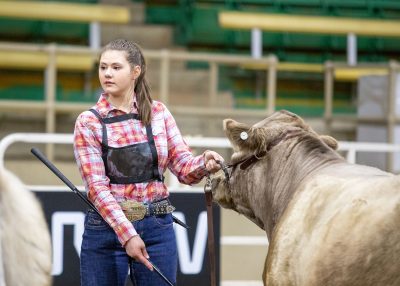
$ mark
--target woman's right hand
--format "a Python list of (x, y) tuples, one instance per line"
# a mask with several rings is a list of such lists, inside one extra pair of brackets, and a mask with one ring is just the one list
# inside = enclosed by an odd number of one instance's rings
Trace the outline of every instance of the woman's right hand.
[(149, 270), (153, 271), (153, 268), (151, 264), (148, 260), (150, 258), (147, 252), (145, 245), (143, 241), (140, 237), (139, 235), (135, 235), (126, 242), (125, 248), (128, 255), (137, 261), (143, 263)]

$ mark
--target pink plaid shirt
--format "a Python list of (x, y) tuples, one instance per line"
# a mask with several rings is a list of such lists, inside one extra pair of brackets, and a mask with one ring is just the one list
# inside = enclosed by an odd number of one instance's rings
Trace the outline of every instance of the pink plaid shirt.
[[(105, 172), (104, 164), (101, 156), (102, 126), (96, 116), (91, 111), (85, 111), (79, 115), (75, 123), (74, 140), (74, 152), (77, 163), (90, 200), (91, 200), (107, 222), (115, 231), (122, 245), (137, 233), (132, 224), (125, 216), (117, 202), (129, 199), (141, 202), (150, 202), (165, 198), (169, 196), (166, 185), (160, 181), (153, 181), (142, 183), (124, 185), (120, 184), (110, 184)], [(164, 104), (153, 100), (152, 109), (152, 129), (158, 156), (158, 166), (160, 174), (164, 173), (167, 167), (183, 184), (198, 184), (207, 173), (202, 155), (194, 156), (182, 136), (172, 115)], [(112, 147), (121, 147), (147, 141), (146, 130), (142, 123), (132, 125), (132, 119), (107, 125), (108, 145)], [(126, 113), (115, 108), (108, 102), (106, 94), (102, 94), (99, 100), (93, 109), (97, 110), (102, 117), (111, 117)], [(133, 106), (131, 113), (137, 113), (137, 109)]]

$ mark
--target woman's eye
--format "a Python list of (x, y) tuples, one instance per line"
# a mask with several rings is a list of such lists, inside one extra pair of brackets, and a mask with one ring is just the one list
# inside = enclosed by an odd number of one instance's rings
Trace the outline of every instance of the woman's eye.
[(113, 68), (116, 70), (120, 70), (122, 68), (118, 66), (117, 66)]

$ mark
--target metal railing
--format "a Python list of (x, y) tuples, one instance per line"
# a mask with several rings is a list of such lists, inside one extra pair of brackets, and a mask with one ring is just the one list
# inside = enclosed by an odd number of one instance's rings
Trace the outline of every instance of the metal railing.
[[(303, 72), (302, 65), (296, 65), (280, 64), (274, 55), (256, 59), (250, 56), (230, 55), (162, 50), (144, 50), (145, 57), (150, 60), (155, 60), (160, 63), (159, 92), (159, 97), (165, 104), (169, 104), (171, 98), (170, 89), (170, 75), (174, 72), (171, 67), (173, 62), (184, 62), (193, 61), (204, 62), (208, 64), (209, 85), (207, 98), (203, 100), (208, 103), (206, 107), (194, 106), (169, 105), (169, 109), (175, 114), (181, 115), (206, 116), (237, 116), (263, 119), (275, 111), (276, 107), (277, 71), (282, 68), (286, 71)], [(395, 113), (396, 91), (396, 75), (400, 70), (400, 64), (394, 60), (386, 64), (372, 65), (361, 64), (354, 66), (340, 63), (326, 62), (322, 71), (324, 75), (324, 113), (323, 120), (325, 127), (326, 133), (330, 133), (334, 121), (351, 122), (365, 122), (386, 125), (388, 130), (386, 143), (394, 143), (394, 130), (395, 124), (400, 123), (400, 118)], [(95, 65), (99, 51), (85, 47), (62, 46), (54, 44), (42, 45), (38, 44), (0, 43), (0, 54), (9, 52), (26, 53), (22, 63), (17, 57), (6, 63), (2, 61), (0, 67), (12, 68), (14, 63), (17, 68), (43, 69), (45, 73), (44, 81), (45, 91), (44, 101), (0, 100), (0, 110), (24, 110), (28, 107), (32, 110), (44, 112), (46, 117), (46, 133), (54, 133), (56, 126), (56, 114), (83, 111), (89, 107), (90, 103), (69, 103), (56, 101), (57, 74), (59, 70), (70, 70), (75, 68), (79, 70), (91, 70)], [(333, 113), (333, 106), (335, 74), (340, 70), (353, 70), (357, 71), (368, 70), (372, 68), (386, 69), (389, 80), (389, 85), (387, 98), (388, 102), (388, 110), (385, 118), (348, 116), (341, 116)], [(220, 65), (225, 65), (252, 69), (265, 70), (265, 90), (267, 97), (265, 108), (261, 110), (247, 110), (216, 106), (218, 94), (219, 78), (218, 74)], [(52, 146), (48, 144), (47, 153), (51, 159), (53, 153)], [(309, 67), (304, 64), (304, 72), (309, 72)]]
[[(171, 63), (179, 61), (187, 62), (192, 61), (204, 62), (208, 64), (209, 82), (208, 105), (214, 108), (218, 94), (218, 86), (219, 82), (218, 69), (219, 65), (225, 65), (266, 71), (265, 84), (265, 91), (267, 95), (265, 110), (234, 110), (242, 115), (254, 116), (254, 114), (262, 116), (271, 114), (275, 109), (277, 82), (277, 71), (281, 70), (297, 72), (309, 72), (310, 67), (306, 64), (279, 63), (276, 57), (272, 55), (257, 59), (250, 56), (203, 53), (163, 50), (144, 50), (146, 59), (158, 60), (160, 64), (159, 92), (161, 101), (168, 104), (170, 99), (169, 89), (170, 85)], [(88, 106), (87, 104), (55, 102), (56, 94), (57, 74), (58, 70), (90, 70), (94, 67), (100, 51), (86, 47), (66, 46), (54, 44), (27, 44), (2, 42), (0, 46), (0, 54), (10, 52), (18, 52), (25, 53), (21, 63), (16, 57), (8, 59), (12, 62), (0, 63), (0, 68), (33, 69), (45, 71), (44, 85), (45, 89), (45, 102), (33, 105), (34, 109), (48, 111), (48, 120), (46, 132), (52, 133), (54, 127), (52, 114), (59, 112), (79, 111)], [(354, 66), (342, 63), (326, 62), (324, 66), (313, 72), (321, 72), (325, 74), (324, 80), (325, 84), (325, 113), (324, 118), (329, 121), (333, 119), (332, 109), (335, 74), (338, 70), (353, 70), (358, 71), (376, 69), (386, 69), (390, 79), (390, 85), (388, 98), (393, 101), (396, 82), (393, 77), (400, 71), (400, 64), (395, 61), (382, 64), (361, 64)], [(176, 111), (190, 114), (194, 111), (200, 115), (220, 114), (227, 115), (232, 114), (233, 110), (195, 107), (199, 110), (180, 108), (178, 106)], [(16, 100), (4, 100), (0, 106), (4, 108), (26, 108), (26, 103)], [(371, 117), (364, 120), (373, 120)], [(31, 57), (26, 61), (30, 53)], [(46, 57), (38, 57), (39, 54)]]
[[(157, 60), (160, 64), (159, 93), (160, 100), (166, 104), (171, 100), (169, 90), (170, 84), (171, 62), (178, 61), (197, 61), (206, 62), (209, 66), (209, 86), (208, 99), (204, 100), (209, 103), (207, 107), (170, 106), (171, 111), (178, 114), (187, 114), (203, 116), (240, 114), (246, 116), (265, 116), (272, 113), (275, 109), (276, 87), (276, 77), (277, 61), (275, 55), (256, 60), (248, 56), (211, 54), (207, 53), (194, 53), (178, 51), (160, 50), (145, 50), (144, 54), (147, 60)], [(61, 46), (54, 44), (43, 45), (7, 43), (0, 43), (0, 52), (23, 52), (28, 58), (31, 53), (31, 61), (25, 63), (28, 68), (43, 69), (45, 73), (44, 81), (45, 93), (44, 102), (37, 102), (17, 100), (1, 100), (0, 109), (7, 110), (24, 110), (28, 105), (31, 110), (43, 111), (46, 115), (46, 132), (54, 134), (56, 126), (56, 113), (82, 111), (88, 108), (90, 104), (56, 102), (57, 71), (65, 69), (71, 70), (76, 62), (76, 70), (89, 70), (94, 67), (99, 54), (98, 50), (82, 47)], [(219, 65), (239, 66), (255, 64), (263, 66), (266, 73), (265, 84), (268, 97), (264, 111), (255, 111), (247, 110), (237, 111), (233, 109), (221, 108), (216, 107), (216, 102), (219, 82), (218, 69)], [(48, 156), (52, 157), (52, 148), (50, 144), (47, 150)], [(70, 56), (74, 55), (80, 55), (75, 62)], [(12, 63), (7, 63), (8, 70), (13, 67)], [(61, 61), (61, 56), (68, 57), (67, 60)], [(46, 58), (38, 59), (38, 54)], [(24, 63), (18, 63), (18, 69)], [(83, 58), (88, 59), (83, 62)]]
[[(45, 133), (13, 133), (6, 136), (0, 140), (0, 168), (4, 168), (5, 154), (8, 148), (13, 144), (17, 142), (26, 143), (39, 143), (46, 144), (50, 143), (57, 144), (73, 144), (73, 134)], [(391, 153), (400, 152), (400, 144), (378, 143), (360, 142), (338, 141), (338, 152), (344, 152), (346, 160), (350, 163), (356, 163), (356, 154), (360, 152), (370, 152)], [(229, 140), (225, 138), (213, 137), (198, 137), (184, 136), (185, 140), (191, 148), (209, 148), (232, 149)], [(171, 179), (169, 188), (174, 189), (179, 189), (181, 186)], [(189, 187), (197, 191), (202, 191), (202, 188)]]

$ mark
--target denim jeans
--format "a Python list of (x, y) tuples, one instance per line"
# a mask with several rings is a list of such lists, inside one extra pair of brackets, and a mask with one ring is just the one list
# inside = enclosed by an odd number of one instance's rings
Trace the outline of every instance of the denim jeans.
[[(92, 211), (88, 211), (85, 220), (85, 228), (82, 241), (80, 261), (81, 283), (82, 286), (124, 286), (127, 278), (129, 267), (129, 258), (121, 244), (118, 240), (114, 231), (99, 215)], [(172, 214), (158, 216), (150, 216), (138, 221), (133, 222), (134, 227), (144, 242), (152, 263), (159, 268), (162, 273), (174, 284), (176, 284), (177, 262), (177, 254), (175, 234), (173, 228)], [(149, 270), (141, 263), (133, 261), (132, 265), (136, 286), (158, 286), (167, 285), (156, 273)]]

